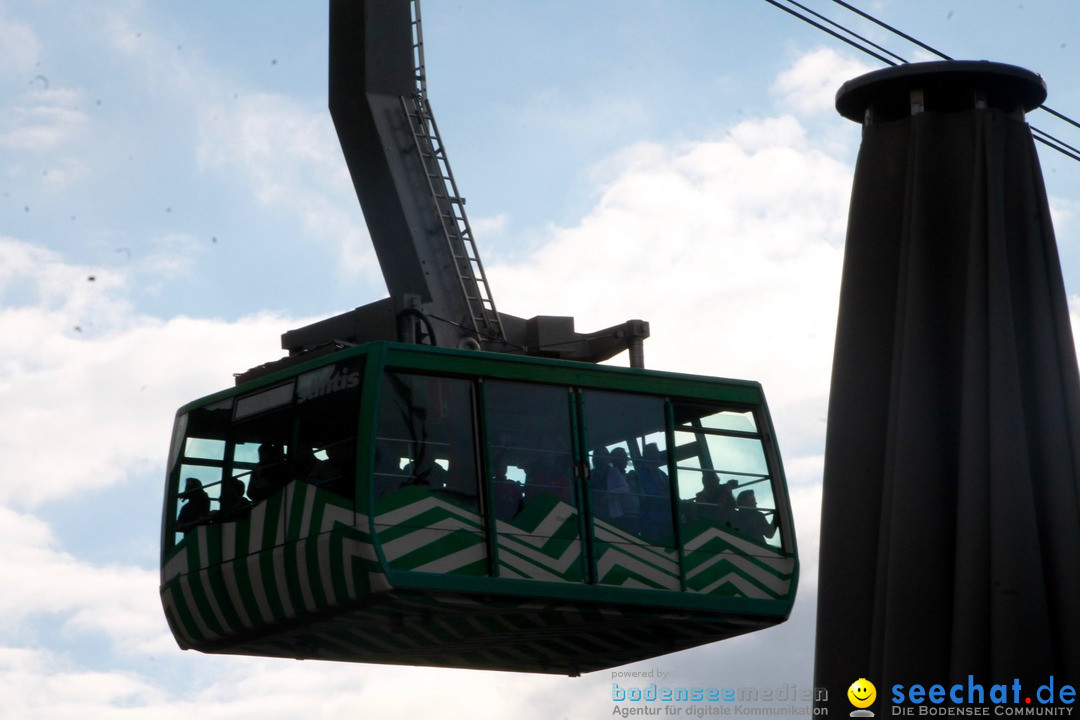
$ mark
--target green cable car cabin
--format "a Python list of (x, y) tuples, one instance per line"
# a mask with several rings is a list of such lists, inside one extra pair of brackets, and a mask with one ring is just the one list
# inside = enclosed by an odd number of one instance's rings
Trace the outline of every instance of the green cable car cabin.
[(738, 635), (784, 621), (792, 609), (798, 569), (784, 477), (763, 393), (756, 383), (509, 355), (380, 342), (344, 349), (267, 374), (179, 409), (168, 464), (162, 543), (161, 595), (169, 625), (182, 647), (217, 653), (492, 669), (576, 675)]
[[(577, 674), (692, 647), (784, 622), (792, 608), (799, 569), (784, 477), (764, 397), (757, 383), (644, 370), (643, 347), (649, 324), (637, 319), (591, 333), (577, 333), (571, 317), (537, 316), (527, 320), (497, 311), (427, 97), (418, 0), (330, 0), (330, 110), (387, 284), (389, 297), (282, 335), (289, 356), (239, 375), (236, 387), (188, 404), (177, 412), (167, 471), (162, 530), (161, 597), (168, 624), (181, 647), (216, 653)], [(631, 369), (597, 364), (627, 350)]]

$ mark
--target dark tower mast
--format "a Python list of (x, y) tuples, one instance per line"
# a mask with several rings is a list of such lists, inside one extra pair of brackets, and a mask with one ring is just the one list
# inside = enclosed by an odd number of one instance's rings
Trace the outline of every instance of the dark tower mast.
[(1080, 498), (1080, 382), (1064, 286), (1039, 164), (1024, 113), (1039, 106), (1046, 96), (1041, 77), (1020, 68), (983, 61), (911, 64), (874, 72), (846, 83), (837, 94), (837, 109), (863, 125), (863, 139), (855, 174), (842, 283), (826, 441), (815, 683), (828, 692), (830, 715), (848, 715), (847, 687), (861, 677), (877, 685), (876, 716), (889, 716), (893, 684), (954, 685), (980, 684), (988, 705), (992, 685), (1021, 683), (1020, 705), (1053, 675), (1058, 685), (1080, 681)]

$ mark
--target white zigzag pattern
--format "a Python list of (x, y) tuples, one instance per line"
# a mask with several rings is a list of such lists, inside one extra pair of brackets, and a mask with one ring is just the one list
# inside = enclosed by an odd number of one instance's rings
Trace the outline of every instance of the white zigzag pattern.
[(432, 509), (438, 508), (447, 511), (463, 520), (468, 520), (479, 529), (481, 526), (476, 513), (447, 502), (433, 496), (427, 496), (420, 500), (405, 506), (388, 511), (377, 516), (375, 520), (378, 525), (383, 527), (404, 525), (413, 518)]
[(768, 594), (745, 577), (733, 572), (726, 575), (710, 585), (702, 591), (708, 593), (726, 584), (730, 584), (736, 587), (741, 593), (745, 597), (757, 599), (773, 599)]
[[(268, 601), (257, 551), (243, 558), (236, 558), (236, 542), (235, 525), (222, 526), (222, 571), (225, 582), (225, 597), (218, 598), (205, 570), (191, 575), (187, 551), (178, 552), (165, 565), (162, 578), (166, 582), (180, 575), (190, 575), (181, 590), (198, 633), (203, 639), (213, 639), (219, 635), (211, 632), (192, 596), (191, 583), (196, 582), (202, 587), (215, 620), (228, 632), (234, 631), (226, 619), (220, 605), (222, 600), (235, 610), (244, 629), (255, 625), (244, 608), (234, 562), (247, 562), (250, 580), (250, 591), (265, 622), (273, 618)], [(297, 572), (300, 579), (303, 610), (313, 611), (316, 605), (307, 566), (307, 542), (318, 543), (319, 573), (324, 593), (331, 604), (337, 603), (332, 580), (329, 531), (339, 522), (352, 526), (353, 511), (326, 503), (321, 524), (322, 534), (296, 545)], [(286, 618), (296, 615), (287, 588), (283, 547), (273, 549), (273, 578)], [(348, 562), (355, 556), (377, 563), (372, 545), (354, 540), (346, 540), (343, 546), (345, 572), (351, 597), (357, 597)], [(266, 515), (266, 507), (257, 507), (252, 510), (251, 547), (258, 548)], [(290, 492), (288, 508), (302, 503), (306, 515), (310, 516), (316, 494), (309, 489)], [(200, 561), (207, 565), (207, 526), (202, 526), (195, 534)], [(388, 590), (389, 586), (382, 573), (371, 573), (370, 582), (373, 591)], [(176, 611), (175, 600), (170, 589), (163, 598), (166, 607)], [(185, 628), (184, 634), (190, 643), (192, 635)], [(277, 539), (284, 539), (279, 530)]]
[[(677, 576), (663, 571), (627, 553), (622, 545), (612, 544), (597, 560), (597, 573), (602, 583), (611, 571), (618, 567), (653, 582), (652, 587), (658, 586), (670, 589), (679, 589), (679, 580)], [(630, 582), (631, 578), (627, 578), (622, 584), (626, 585)]]
[(792, 559), (783, 555), (779, 550), (770, 549), (733, 534), (712, 527), (707, 529), (699, 535), (685, 543), (685, 552), (689, 554), (699, 549), (712, 540), (718, 538), (737, 549), (743, 555), (753, 557), (759, 562), (773, 568), (778, 573), (790, 573), (792, 565)]
[(634, 556), (641, 562), (656, 566), (659, 571), (667, 575), (678, 576), (678, 564), (677, 557), (673, 550), (668, 553), (663, 552), (656, 546), (646, 543), (640, 538), (612, 526), (601, 520), (595, 520), (595, 535), (597, 539), (617, 545), (623, 552)]
[(433, 524), (420, 528), (401, 537), (383, 544), (382, 549), (387, 560), (392, 561), (416, 550), (438, 541), (457, 530), (464, 530), (476, 535), (476, 545), (482, 548), (483, 537), (480, 533), (480, 529), (473, 524), (464, 522), (456, 518), (443, 518)]
[[(572, 564), (580, 558), (580, 542), (571, 542), (559, 556), (551, 556), (536, 549), (546, 538), (537, 539), (527, 536), (513, 536), (499, 535), (499, 548), (507, 550), (506, 554), (500, 553), (500, 558), (504, 563), (520, 568), (534, 568), (554, 580), (564, 580), (560, 575), (565, 574)], [(530, 570), (529, 577), (537, 577), (537, 572)]]
[[(693, 577), (721, 562), (725, 561), (733, 566), (733, 571), (739, 572), (756, 580), (770, 590), (777, 596), (786, 595), (790, 586), (790, 579), (779, 577), (760, 567), (752, 561), (729, 550), (725, 550), (699, 565), (686, 576), (688, 580)], [(720, 579), (703, 588), (699, 592), (710, 592), (725, 581)]]

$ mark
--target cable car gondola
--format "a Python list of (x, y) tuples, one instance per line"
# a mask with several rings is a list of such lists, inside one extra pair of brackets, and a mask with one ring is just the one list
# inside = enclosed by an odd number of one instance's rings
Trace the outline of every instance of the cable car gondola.
[[(330, 0), (330, 108), (390, 294), (388, 298), (282, 335), (289, 356), (239, 375), (236, 387), (188, 404), (177, 412), (164, 497), (160, 598), (179, 646), (217, 653), (576, 674), (679, 650), (774, 625), (788, 618), (796, 589), (798, 562), (781, 462), (761, 387), (755, 383), (644, 370), (642, 347), (649, 324), (635, 319), (594, 333), (577, 333), (571, 317), (519, 318), (497, 312), (427, 98), (418, 0)], [(632, 368), (598, 365), (626, 349)]]
[[(369, 343), (268, 374), (185, 406), (178, 412), (169, 463), (162, 557), (162, 597), (170, 627), (182, 646), (206, 652), (557, 673), (574, 675), (726, 638), (782, 622), (791, 612), (798, 568), (783, 474), (763, 393), (757, 383), (392, 343)], [(210, 511), (185, 518), (185, 508), (206, 496)]]

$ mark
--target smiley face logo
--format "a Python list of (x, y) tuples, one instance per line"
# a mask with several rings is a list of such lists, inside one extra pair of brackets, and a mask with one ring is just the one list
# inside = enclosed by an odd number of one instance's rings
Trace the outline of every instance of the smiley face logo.
[(876, 688), (872, 683), (864, 678), (860, 678), (851, 685), (847, 691), (848, 699), (854, 707), (862, 709), (872, 705), (876, 698)]

